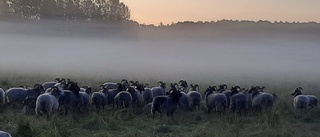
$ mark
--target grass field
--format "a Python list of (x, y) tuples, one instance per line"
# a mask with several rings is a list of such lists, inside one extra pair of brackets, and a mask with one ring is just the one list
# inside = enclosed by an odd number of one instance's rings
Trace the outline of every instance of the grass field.
[[(149, 112), (144, 112), (140, 109), (134, 110), (130, 109), (126, 110), (113, 110), (110, 105), (104, 112), (98, 113), (91, 111), (85, 113), (69, 114), (65, 116), (55, 113), (51, 118), (39, 117), (33, 115), (29, 116), (22, 115), (20, 111), (21, 106), (16, 106), (13, 108), (2, 108), (2, 112), (0, 112), (0, 130), (6, 131), (10, 133), (15, 137), (96, 137), (119, 136), (184, 136), (201, 137), (205, 136), (220, 137), (281, 137), (313, 137), (320, 136), (320, 112), (319, 108), (312, 109), (308, 113), (297, 116), (293, 108), (292, 102), (293, 98), (290, 94), (295, 87), (302, 86), (308, 94), (314, 94), (319, 97), (320, 93), (318, 92), (320, 88), (316, 82), (306, 82), (266, 81), (267, 91), (277, 93), (279, 97), (273, 110), (262, 113), (250, 113), (246, 116), (239, 116), (228, 112), (222, 115), (216, 114), (207, 114), (206, 109), (203, 105), (201, 110), (197, 111), (189, 112), (178, 110), (173, 120), (166, 117), (160, 118), (158, 114), (154, 121)], [(36, 83), (41, 83), (54, 79), (55, 77), (39, 75), (11, 75), (3, 74), (0, 79), (0, 86), (5, 90), (10, 87), (22, 85), (32, 86)], [(88, 85), (93, 86), (96, 91), (100, 84), (107, 81), (120, 81), (120, 79), (92, 78), (79, 77), (71, 77), (74, 81), (78, 81), (80, 85)], [(240, 86), (248, 87), (248, 85), (254, 85), (263, 82), (263, 81), (249, 83), (243, 82), (239, 82)], [(199, 83), (202, 92), (209, 83), (203, 82)], [(157, 79), (150, 79), (149, 84), (154, 85)], [(225, 83), (230, 86), (234, 83)], [(215, 85), (221, 84), (217, 82)]]

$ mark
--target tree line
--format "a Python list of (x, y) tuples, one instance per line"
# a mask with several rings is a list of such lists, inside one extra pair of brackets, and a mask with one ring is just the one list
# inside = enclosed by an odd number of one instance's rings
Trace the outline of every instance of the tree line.
[(118, 0), (0, 0), (0, 19), (7, 18), (14, 18), (35, 20), (52, 19), (64, 20), (71, 21), (114, 21), (118, 22), (130, 20), (130, 11), (128, 6)]

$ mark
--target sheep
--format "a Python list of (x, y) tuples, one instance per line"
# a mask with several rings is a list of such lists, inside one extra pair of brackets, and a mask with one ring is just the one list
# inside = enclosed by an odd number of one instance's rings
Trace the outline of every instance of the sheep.
[(165, 83), (161, 81), (158, 82), (159, 86), (157, 87), (155, 87), (151, 88), (152, 93), (153, 97), (154, 98), (158, 96), (166, 95), (165, 94), (166, 83)]
[(31, 110), (34, 110), (36, 106), (36, 102), (37, 98), (35, 97), (27, 97), (23, 102), (23, 106), (22, 113), (26, 115), (29, 115), (31, 112)]
[(180, 80), (179, 83), (179, 90), (184, 92), (187, 93), (187, 88), (188, 86), (187, 81), (183, 80)]
[(207, 112), (210, 113), (212, 111), (216, 112), (220, 112), (221, 115), (221, 112), (225, 111), (227, 107), (227, 99), (225, 95), (221, 93), (217, 93), (215, 89), (217, 89), (214, 87), (210, 87), (206, 89), (205, 93), (205, 97), (207, 109)]
[(100, 112), (100, 108), (101, 106), (103, 110), (108, 101), (107, 100), (108, 97), (105, 97), (109, 94), (105, 94), (101, 92), (94, 92), (93, 94), (92, 92), (91, 101), (93, 106), (95, 106), (98, 113)]
[(247, 97), (247, 108), (248, 112), (250, 110), (252, 110), (252, 96), (250, 92), (249, 94), (249, 89), (243, 88), (241, 90), (243, 94), (245, 94)]
[(201, 94), (198, 92), (199, 86), (197, 85), (192, 85), (191, 83), (191, 87), (189, 91), (186, 96), (187, 96), (189, 105), (189, 107), (191, 110), (195, 110), (194, 109), (197, 105), (199, 111), (200, 109), (202, 98)]
[(252, 108), (257, 111), (261, 111), (260, 112), (263, 110), (270, 109), (273, 107), (274, 102), (276, 98), (276, 96), (277, 95), (264, 92), (261, 92), (260, 88), (256, 86), (257, 87), (252, 87), (249, 91), (250, 94), (251, 92), (252, 104)]
[(218, 91), (220, 93), (221, 93), (225, 95), (227, 100), (227, 104), (225, 105), (227, 105), (227, 109), (229, 110), (231, 98), (231, 91), (229, 90), (227, 90), (227, 85), (225, 84), (220, 84)]
[(241, 92), (240, 91), (240, 87), (238, 86), (236, 86), (231, 88), (231, 109), (232, 111), (237, 113), (241, 115), (242, 114), (246, 115), (248, 107), (248, 98), (246, 94)]
[(113, 108), (113, 110), (116, 104), (116, 108), (119, 109), (120, 107), (124, 108), (128, 108), (132, 102), (132, 98), (131, 94), (136, 91), (133, 89), (135, 88), (129, 87), (128, 87), (127, 91), (122, 91), (117, 94), (114, 98)]
[(11, 103), (15, 102), (20, 103), (22, 103), (26, 98), (26, 97), (30, 96), (28, 97), (38, 97), (43, 91), (44, 93), (44, 90), (41, 84), (36, 84), (35, 83), (34, 88), (30, 89), (20, 88), (21, 87), (17, 88), (12, 88), (8, 89), (5, 93), (6, 98), (6, 102)]
[(122, 79), (121, 82), (122, 86), (123, 84), (124, 89), (127, 89), (129, 86), (130, 88), (130, 86), (129, 82), (125, 79)]
[(55, 81), (46, 82), (45, 81), (42, 85), (44, 89), (44, 90), (48, 90), (47, 89), (52, 87), (56, 84), (61, 82), (65, 79), (61, 80), (63, 79), (60, 80), (60, 78), (56, 78)]
[(117, 83), (111, 82), (105, 82), (107, 83), (103, 83), (102, 86), (104, 86), (107, 90), (112, 89), (117, 89)]
[(180, 91), (181, 95), (180, 99), (179, 97), (179, 101), (178, 105), (179, 109), (186, 110), (190, 109), (189, 108), (189, 101), (186, 93), (182, 91)]
[(143, 92), (142, 93), (142, 99), (145, 104), (151, 103), (153, 99), (153, 95), (151, 89), (149, 87), (145, 87)]
[(48, 118), (54, 111), (56, 111), (58, 109), (59, 105), (59, 101), (60, 96), (64, 95), (64, 92), (60, 90), (56, 87), (52, 87), (54, 88), (51, 88), (51, 92), (50, 93), (46, 93), (42, 94), (41, 95), (37, 97), (35, 111), (37, 115), (41, 116), (46, 114)]
[(84, 86), (86, 87), (80, 88), (80, 93), (79, 91), (81, 98), (82, 96), (83, 101), (81, 105), (84, 109), (87, 109), (87, 105), (89, 104), (90, 96), (92, 92), (92, 91), (91, 87), (90, 87)]
[(107, 104), (113, 104), (114, 102), (114, 98), (120, 91), (124, 91), (125, 90), (124, 86), (120, 83), (117, 83), (116, 86), (117, 86), (116, 89), (109, 89), (108, 87), (102, 86), (100, 92), (104, 93), (107, 98), (106, 101), (107, 99)]
[(0, 90), (0, 103), (3, 104), (5, 103), (5, 93), (3, 89), (1, 87)]
[(167, 117), (171, 117), (172, 120), (173, 118), (173, 114), (175, 113), (179, 100), (179, 99), (182, 95), (180, 91), (172, 84), (171, 85), (171, 89), (168, 91), (170, 91), (169, 95), (165, 96), (165, 95), (160, 96), (156, 96), (153, 100), (151, 108), (151, 113), (154, 120), (155, 115), (155, 111), (156, 112), (160, 113), (160, 117), (162, 117), (162, 113), (166, 112)]
[(76, 82), (71, 81), (71, 82), (68, 83), (68, 90), (62, 90), (64, 91), (64, 95), (60, 97), (59, 103), (60, 102), (64, 109), (64, 114), (67, 115), (67, 112), (69, 108), (73, 108), (72, 109), (74, 113), (74, 109), (76, 108), (80, 109), (81, 104), (83, 104), (83, 98), (80, 94), (80, 89)]
[[(308, 106), (310, 106), (310, 109), (314, 108), (312, 107), (317, 107), (318, 99), (316, 96), (312, 95), (303, 95), (306, 96), (309, 100), (310, 102)], [(293, 95), (297, 94), (295, 95), (297, 96), (298, 95), (302, 95), (302, 93), (303, 89), (301, 87), (297, 87), (299, 88), (296, 88), (292, 94)]]
[(0, 137), (12, 137), (10, 133), (3, 131), (0, 130)]
[(304, 90), (300, 87), (297, 88), (293, 91), (291, 95), (294, 96), (293, 104), (295, 109), (298, 111), (300, 110), (300, 112), (306, 112), (306, 111), (309, 105), (310, 107), (311, 105), (311, 109), (315, 104), (315, 106), (317, 105), (317, 101), (315, 96), (309, 95), (302, 95), (302, 90)]
[(134, 87), (134, 92), (130, 92), (132, 97), (132, 102), (133, 108), (138, 107), (142, 104), (142, 95), (141, 93), (143, 92), (144, 88), (143, 84), (139, 84), (139, 82), (137, 82), (133, 84), (132, 87), (133, 89)]

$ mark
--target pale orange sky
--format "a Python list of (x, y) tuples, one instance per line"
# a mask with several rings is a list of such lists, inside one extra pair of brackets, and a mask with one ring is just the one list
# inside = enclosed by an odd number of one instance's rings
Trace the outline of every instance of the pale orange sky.
[(138, 21), (139, 23), (152, 24), (159, 24), (161, 21), (165, 24), (171, 24), (171, 22), (186, 21), (214, 21), (223, 19), (242, 20), (253, 20), (286, 21), (292, 22), (293, 21), (305, 22), (312, 21), (320, 22), (320, 0), (119, 0), (127, 4), (131, 11), (131, 19)]

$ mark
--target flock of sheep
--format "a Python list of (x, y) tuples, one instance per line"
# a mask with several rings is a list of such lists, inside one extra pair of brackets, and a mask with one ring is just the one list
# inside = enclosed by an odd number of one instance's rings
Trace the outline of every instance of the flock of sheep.
[[(112, 105), (114, 109), (120, 109), (132, 107), (134, 110), (143, 106), (143, 110), (150, 111), (154, 119), (157, 111), (160, 115), (160, 118), (164, 114), (172, 118), (177, 108), (191, 111), (195, 109), (199, 109), (204, 100), (208, 113), (217, 112), (221, 114), (227, 110), (231, 111), (240, 115), (246, 115), (248, 111), (260, 111), (272, 108), (277, 98), (276, 93), (268, 93), (264, 91), (264, 86), (253, 86), (249, 89), (241, 88), (238, 86), (234, 86), (229, 89), (224, 83), (218, 86), (209, 86), (205, 91), (203, 96), (199, 90), (199, 86), (191, 84), (189, 86), (185, 80), (181, 80), (177, 83), (171, 83), (167, 90), (166, 83), (159, 81), (157, 87), (151, 87), (147, 84), (143, 84), (138, 82), (128, 81), (124, 79), (120, 83), (108, 82), (104, 83), (100, 86), (101, 90), (93, 93), (91, 87), (85, 86), (81, 89), (77, 83), (68, 79), (61, 79), (57, 78), (54, 82), (46, 82), (42, 84), (35, 84), (33, 88), (20, 87), (10, 88), (5, 91), (0, 87), (0, 101), (3, 108), (12, 104), (23, 104), (23, 113), (28, 114), (34, 112), (40, 116), (45, 115), (48, 117), (58, 110), (66, 114), (70, 111), (87, 111), (91, 105), (95, 111), (99, 112), (108, 105)], [(293, 103), (297, 111), (305, 112), (310, 107), (317, 107), (318, 100), (316, 96), (312, 95), (302, 95), (302, 87), (297, 87), (291, 95), (294, 96)], [(7, 133), (0, 130), (0, 137), (5, 136), (11, 136)]]

